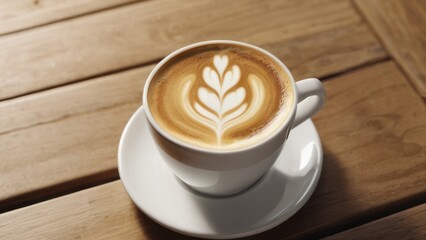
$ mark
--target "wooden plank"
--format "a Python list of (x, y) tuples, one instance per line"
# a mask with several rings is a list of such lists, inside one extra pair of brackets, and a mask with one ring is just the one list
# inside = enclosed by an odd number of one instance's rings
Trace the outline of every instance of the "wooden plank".
[(55, 0), (16, 0), (12, 1), (8, 0), (0, 0), (0, 35), (8, 34), (9, 33), (23, 30), (38, 26), (43, 25), (81, 15), (106, 9), (137, 1), (138, 0), (95, 0), (97, 1), (89, 0), (63, 0), (59, 1)]
[(231, 1), (221, 4), (214, 0), (200, 1), (181, 1), (147, 1), (86, 16), (7, 36), (0, 37), (0, 99), (7, 99), (48, 88), (98, 76), (157, 61), (175, 49), (197, 41), (216, 39), (233, 39), (255, 44), (278, 53), (291, 68), (306, 75), (318, 75), (318, 73), (340, 71), (387, 57), (385, 52), (354, 10), (349, 1), (332, 0), (318, 1), (313, 0), (297, 1), (259, 1), (255, 0), (243, 1)]
[(370, 1), (362, 0), (357, 0), (356, 2), (360, 9), (379, 36), (391, 54), (402, 67), (421, 95), (426, 98), (426, 36), (426, 1), (422, 0), (412, 0), (408, 1), (398, 0), (374, 0)]
[[(328, 93), (328, 103), (314, 120), (320, 133), (325, 151), (323, 172), (318, 186), (311, 199), (302, 210), (288, 221), (273, 229), (248, 239), (280, 239), (313, 236), (319, 232), (376, 215), (381, 212), (390, 210), (416, 198), (424, 197), (426, 176), (425, 156), (426, 148), (426, 110), (421, 98), (414, 92), (393, 62), (386, 62), (325, 81), (325, 86)], [(90, 238), (151, 239), (186, 239), (185, 237), (167, 230), (140, 213), (127, 196), (120, 181), (116, 181), (6, 213), (0, 215), (0, 238), (10, 239), (49, 238), (61, 236), (67, 239)]]
[(417, 206), (389, 216), (343, 232), (327, 238), (327, 240), (340, 239), (389, 239), (387, 240), (396, 239), (426, 239), (426, 203), (421, 205)]
[[(61, 197), (25, 208), (20, 209), (0, 215), (0, 238), (12, 240), (37, 239), (98, 239), (145, 239), (167, 239), (162, 238), (167, 231), (158, 226), (138, 211), (126, 194), (122, 185), (119, 181), (107, 184)], [(180, 239), (178, 238), (166, 238), (169, 239)], [(47, 229), (49, 225), (52, 229)], [(149, 231), (144, 234), (147, 229)], [(36, 221), (34, 217), (38, 218)]]
[(0, 150), (1, 156), (0, 167), (1, 171), (0, 178), (0, 210), (6, 209), (11, 205), (19, 205), (22, 201), (34, 200), (50, 194), (67, 192), (77, 186), (81, 187), (112, 179), (118, 179), (116, 158), (118, 141), (121, 133), (128, 119), (141, 103), (142, 88), (146, 78), (153, 66), (149, 66), (101, 78), (47, 91), (42, 94), (37, 94), (0, 103)]

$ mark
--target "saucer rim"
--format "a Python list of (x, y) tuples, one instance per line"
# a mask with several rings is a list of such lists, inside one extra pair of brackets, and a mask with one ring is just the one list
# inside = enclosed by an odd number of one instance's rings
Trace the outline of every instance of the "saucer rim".
[[(164, 223), (151, 214), (142, 207), (139, 202), (133, 199), (137, 199), (132, 191), (129, 191), (129, 187), (124, 183), (130, 181), (124, 173), (124, 162), (122, 154), (123, 152), (124, 142), (128, 134), (129, 130), (134, 123), (136, 118), (138, 118), (141, 114), (145, 115), (143, 104), (135, 111), (129, 119), (120, 137), (118, 149), (118, 169), (121, 182), (131, 200), (138, 208), (141, 211), (152, 220), (158, 224), (170, 230), (187, 236), (208, 239), (232, 239), (246, 237), (261, 233), (269, 230), (285, 222), (300, 210), (305, 205), (312, 195), (316, 188), (321, 175), (323, 164), (323, 149), (322, 144), (315, 126), (310, 118), (304, 121), (312, 125), (314, 131), (312, 136), (315, 140), (316, 144), (318, 144), (318, 155), (315, 172), (311, 180), (303, 194), (298, 198), (292, 209), (285, 211), (281, 211), (276, 215), (277, 217), (270, 224), (266, 224), (265, 226), (241, 233), (231, 234), (204, 234), (200, 232), (193, 232), (176, 228), (175, 226)], [(149, 137), (153, 138), (150, 134)], [(238, 195), (232, 197), (237, 197)]]

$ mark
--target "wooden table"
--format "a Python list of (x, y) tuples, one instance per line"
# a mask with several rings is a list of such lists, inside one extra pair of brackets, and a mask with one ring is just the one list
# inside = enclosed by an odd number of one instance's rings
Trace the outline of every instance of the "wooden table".
[(276, 0), (207, 1), (63, 0), (0, 0), (0, 239), (187, 239), (155, 223), (137, 209), (126, 194), (117, 172), (117, 148), (120, 135), (128, 119), (141, 103), (141, 93), (145, 79), (156, 63), (173, 50), (194, 42), (213, 39), (233, 39), (257, 45), (273, 53), (287, 64), (296, 78), (319, 77), (327, 89), (328, 100), (323, 110), (313, 119), (323, 142), (324, 152), (324, 168), (318, 186), (310, 200), (295, 216), (272, 230), (247, 238), (254, 239), (326, 238), (332, 239), (365, 238), (376, 239), (426, 239), (426, 0), (323, 0), (286, 1)]

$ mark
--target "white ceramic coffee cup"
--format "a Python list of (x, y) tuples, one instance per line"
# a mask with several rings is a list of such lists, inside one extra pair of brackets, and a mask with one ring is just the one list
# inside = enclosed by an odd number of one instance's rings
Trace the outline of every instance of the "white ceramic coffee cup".
[[(172, 53), (162, 60), (153, 70), (147, 79), (143, 93), (144, 110), (149, 124), (150, 132), (162, 157), (178, 178), (197, 191), (212, 195), (222, 196), (236, 193), (243, 190), (253, 184), (269, 170), (279, 155), (289, 134), (290, 130), (315, 114), (323, 106), (325, 99), (325, 92), (320, 80), (313, 78), (302, 80), (295, 82), (289, 70), (279, 59), (270, 53), (258, 47), (244, 43), (226, 40), (216, 40), (196, 43), (182, 48)], [(194, 48), (210, 44), (232, 44), (247, 47), (262, 52), (278, 63), (288, 75), (291, 82), (294, 99), (293, 104), (285, 122), (272, 134), (259, 142), (244, 148), (232, 150), (215, 150), (203, 148), (186, 143), (174, 137), (157, 124), (151, 113), (147, 98), (148, 90), (151, 82), (160, 67), (177, 55)]]

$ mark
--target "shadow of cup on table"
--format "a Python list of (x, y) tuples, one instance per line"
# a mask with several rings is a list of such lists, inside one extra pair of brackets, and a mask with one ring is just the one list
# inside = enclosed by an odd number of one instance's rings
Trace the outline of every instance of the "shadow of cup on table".
[(322, 172), (317, 186), (314, 192), (306, 204), (296, 214), (286, 221), (274, 228), (263, 233), (258, 234), (242, 239), (297, 239), (301, 238), (316, 239), (325, 235), (331, 230), (335, 229), (337, 225), (346, 223), (340, 221), (339, 217), (348, 209), (353, 209), (357, 204), (352, 201), (342, 201), (342, 197), (349, 197), (347, 186), (347, 182), (344, 171), (341, 166), (340, 161), (333, 153), (332, 151), (323, 145), (324, 156)]

